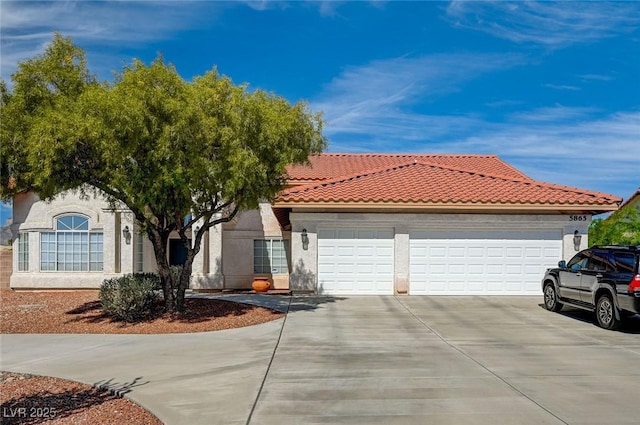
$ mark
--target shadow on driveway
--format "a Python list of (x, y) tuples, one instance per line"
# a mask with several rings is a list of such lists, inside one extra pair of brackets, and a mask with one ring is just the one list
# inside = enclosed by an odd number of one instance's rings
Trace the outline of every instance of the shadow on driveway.
[[(595, 317), (595, 313), (565, 305), (562, 310), (556, 313), (566, 317), (596, 326), (598, 326)], [(640, 315), (635, 315), (635, 316), (624, 318), (621, 327), (616, 331), (619, 332), (629, 334), (640, 334)], [(538, 306), (543, 309), (547, 310), (542, 302)]]

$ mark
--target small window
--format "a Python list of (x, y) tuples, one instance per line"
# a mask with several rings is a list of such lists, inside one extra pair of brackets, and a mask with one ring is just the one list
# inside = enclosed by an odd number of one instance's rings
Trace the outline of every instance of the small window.
[(288, 248), (287, 241), (283, 240), (254, 240), (254, 273), (263, 274), (284, 274), (288, 273)]
[(89, 271), (103, 271), (103, 233), (89, 233), (89, 237), (90, 242), (89, 247)]
[(20, 233), (18, 236), (18, 271), (29, 271), (29, 233)]
[(81, 216), (72, 215), (62, 217), (57, 220), (57, 230), (60, 231), (75, 230), (79, 231), (81, 230), (88, 231), (88, 219)]
[(134, 240), (135, 244), (134, 246), (135, 258), (135, 262), (134, 271), (140, 273), (144, 271), (144, 258), (143, 254), (144, 244), (144, 237), (136, 232), (134, 235)]

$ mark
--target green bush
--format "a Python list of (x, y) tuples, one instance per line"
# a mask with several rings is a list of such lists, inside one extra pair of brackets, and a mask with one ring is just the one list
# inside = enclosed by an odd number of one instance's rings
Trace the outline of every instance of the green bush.
[(103, 310), (115, 318), (128, 322), (133, 322), (140, 321), (152, 310), (156, 296), (154, 290), (158, 285), (159, 279), (156, 275), (150, 274), (130, 274), (119, 277), (105, 280), (101, 285), (99, 295)]
[(137, 279), (149, 279), (153, 281), (154, 285), (154, 290), (161, 290), (162, 288), (160, 277), (158, 274), (149, 272), (142, 273), (138, 272), (139, 273), (134, 273), (133, 276)]

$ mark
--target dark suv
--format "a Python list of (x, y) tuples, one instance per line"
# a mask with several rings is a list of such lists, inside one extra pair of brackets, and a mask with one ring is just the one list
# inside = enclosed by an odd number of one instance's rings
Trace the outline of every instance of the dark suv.
[(571, 259), (568, 264), (564, 261), (560, 261), (557, 268), (547, 270), (542, 283), (545, 308), (551, 311), (559, 311), (565, 304), (595, 312), (598, 324), (605, 329), (615, 329), (619, 327), (623, 318), (640, 313), (640, 246), (596, 246), (580, 252)]

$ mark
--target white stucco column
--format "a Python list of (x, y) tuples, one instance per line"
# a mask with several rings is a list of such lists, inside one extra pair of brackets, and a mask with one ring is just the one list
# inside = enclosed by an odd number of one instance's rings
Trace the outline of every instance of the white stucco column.
[[(201, 241), (200, 247), (200, 251), (196, 255), (192, 264), (192, 277), (202, 275), (208, 272), (205, 268), (205, 259), (208, 252), (207, 235), (205, 234)], [(192, 229), (192, 247), (196, 246), (195, 245), (195, 241), (197, 232), (196, 229), (200, 229), (202, 225), (202, 221), (199, 221), (193, 224)]]
[[(134, 258), (134, 232), (136, 231), (134, 223), (134, 218), (132, 212), (122, 212), (120, 215), (120, 270), (122, 274), (134, 273), (135, 256)], [(128, 237), (124, 237), (123, 230), (128, 227)]]
[(395, 226), (394, 245), (394, 292), (397, 294), (407, 294), (409, 289), (410, 247), (410, 240), (408, 226), (404, 224), (400, 224)]
[[(564, 226), (563, 245), (563, 259), (568, 262), (575, 254), (581, 250), (588, 248), (589, 245), (588, 240), (588, 229), (592, 219), (592, 215), (573, 215), (575, 221), (571, 221)], [(574, 239), (575, 235), (579, 237), (580, 241), (579, 245), (576, 246)], [(586, 221), (576, 221), (583, 216)]]
[(119, 265), (117, 256), (120, 254), (119, 246), (116, 246), (120, 238), (116, 232), (119, 231), (120, 223), (116, 223), (116, 218), (117, 214), (106, 209), (102, 209), (103, 225), (103, 270), (105, 274), (112, 274), (117, 273), (117, 269)]
[(194, 260), (191, 282), (190, 287), (196, 290), (217, 290), (224, 289), (225, 280), (222, 265), (222, 223), (210, 228), (202, 241), (202, 245), (201, 250)]
[[(318, 249), (316, 224), (299, 220), (299, 216), (294, 213), (290, 213), (290, 220), (292, 225), (291, 238), (291, 266), (289, 287), (291, 291), (302, 291), (306, 292), (310, 291), (317, 292), (317, 261)], [(305, 229), (306, 231), (306, 238), (308, 238), (308, 244), (303, 242), (302, 236)]]

